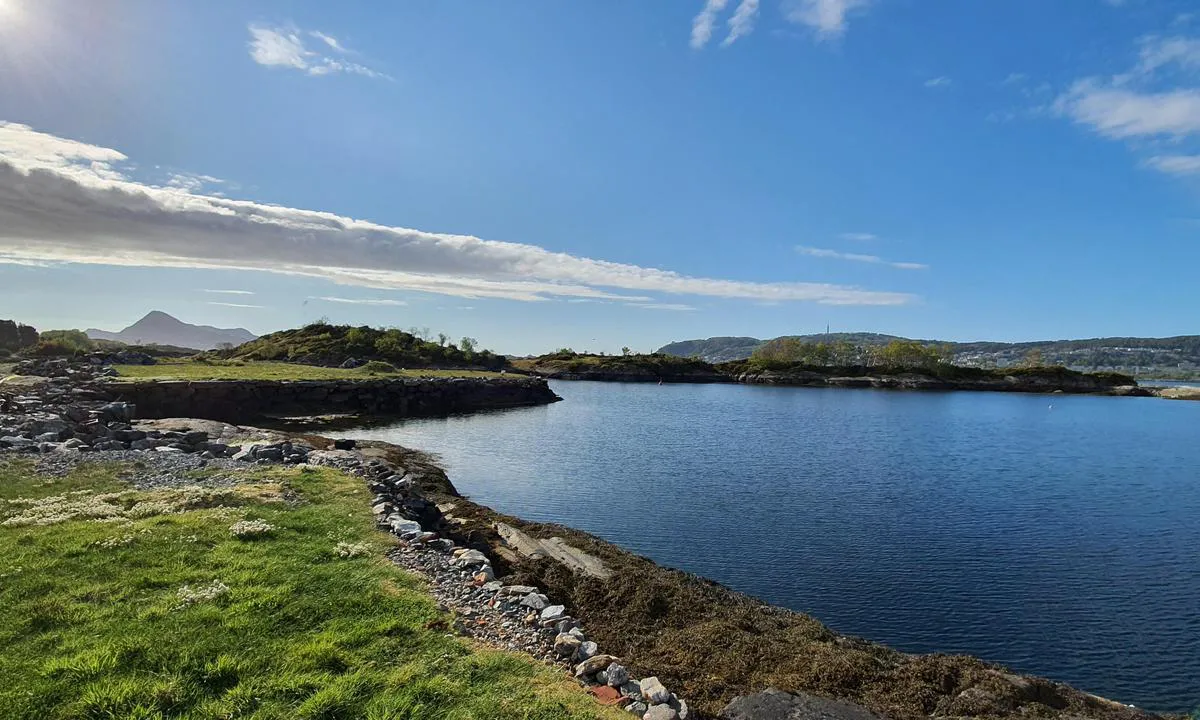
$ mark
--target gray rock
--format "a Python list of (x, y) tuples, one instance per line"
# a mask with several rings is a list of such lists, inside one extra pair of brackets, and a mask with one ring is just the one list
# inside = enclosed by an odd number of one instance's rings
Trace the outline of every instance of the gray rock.
[(669, 702), (671, 698), (671, 694), (659, 680), (655, 675), (641, 680), (639, 683), (641, 693), (646, 702), (655, 705)]
[[(481, 551), (470, 549), (464, 552), (454, 559), (452, 564), (458, 567), (465, 567), (480, 566), (489, 564), (489, 560)], [(415, 521), (407, 521), (415, 523)]]
[(184, 434), (183, 441), (190, 445), (198, 445), (205, 443), (209, 440), (209, 434), (204, 431), (189, 431)]
[(401, 537), (411, 534), (418, 534), (422, 532), (422, 528), (418, 522), (411, 520), (401, 518), (391, 521), (391, 527), (394, 533)]
[(161, 445), (163, 441), (155, 439), (145, 438), (147, 439), (137, 440), (130, 443), (130, 449), (142, 451), (155, 449)]
[(752, 695), (736, 698), (725, 707), (719, 716), (723, 720), (880, 720), (880, 717), (860, 706), (852, 703), (803, 694), (789, 694), (773, 688)]
[(561, 605), (553, 605), (546, 607), (541, 611), (540, 620), (542, 623), (549, 622), (556, 622), (565, 616), (565, 606)]
[(606, 670), (607, 676), (607, 684), (615, 688), (620, 688), (629, 682), (630, 678), (628, 671), (625, 667), (617, 663), (611, 663)]
[(581, 641), (586, 640), (585, 634), (580, 627), (574, 627), (567, 631), (567, 632), (581, 640)]
[(643, 720), (678, 720), (679, 716), (675, 709), (663, 704), (651, 705), (648, 710), (643, 716)]
[(77, 438), (71, 438), (62, 443), (62, 447), (65, 449), (77, 449), (86, 444), (81, 440)]
[(507, 595), (526, 595), (537, 592), (537, 587), (518, 585), (512, 585), (506, 587), (502, 592)]
[(279, 447), (262, 447), (255, 452), (255, 460), (265, 460), (271, 462), (281, 462), (284, 458), (284, 453)]
[(606, 670), (601, 670), (596, 673), (595, 678), (595, 682), (600, 685), (607, 685), (609, 680), (608, 675)]
[(500, 590), (503, 586), (502, 581), (494, 580), (483, 585), (481, 589), (486, 592), (494, 593)]
[(40, 443), (55, 443), (61, 440), (60, 433), (54, 432), (47, 432), (37, 435), (34, 439)]
[(531, 592), (520, 601), (520, 605), (530, 608), (534, 610), (540, 611), (547, 607), (548, 602), (548, 598), (544, 595), (535, 592)]
[(582, 661), (586, 660), (596, 655), (599, 651), (598, 644), (593, 641), (583, 641), (580, 646), (577, 660)]
[(632, 680), (620, 685), (619, 689), (623, 696), (628, 697), (636, 701), (640, 701), (642, 697), (640, 686), (638, 682)]
[(625, 709), (629, 712), (641, 717), (648, 711), (648, 707), (644, 702), (637, 701), (628, 705)]

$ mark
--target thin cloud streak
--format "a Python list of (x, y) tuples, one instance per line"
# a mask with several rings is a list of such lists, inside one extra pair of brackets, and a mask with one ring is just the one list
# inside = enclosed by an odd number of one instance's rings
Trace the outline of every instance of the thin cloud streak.
[(330, 296), (317, 296), (309, 299), (314, 299), (332, 303), (361, 305), (374, 306), (404, 306), (408, 304), (407, 302), (393, 299), (363, 299), (349, 298)]
[(531, 245), (387, 226), (328, 213), (190, 193), (180, 188), (150, 186), (130, 180), (122, 173), (128, 159), (120, 152), (41, 133), (22, 125), (0, 122), (0, 257), (19, 260), (86, 263), (102, 265), (239, 269), (324, 278), (339, 284), (382, 289), (403, 289), (465, 297), (536, 301), (572, 297), (629, 301), (650, 293), (762, 300), (805, 301), (835, 305), (899, 305), (914, 302), (914, 295), (830, 284), (802, 282), (759, 282), (688, 276), (667, 270), (575, 256)]
[(251, 38), (248, 44), (250, 56), (257, 63), (267, 67), (299, 70), (311, 76), (319, 76), (341, 73), (355, 74), (377, 79), (393, 80), (390, 76), (358, 63), (321, 54), (308, 48), (303, 40), (306, 34), (319, 40), (336, 52), (345, 55), (348, 51), (333, 37), (317, 31), (305, 33), (294, 27), (273, 27), (252, 23), (248, 28)]
[(647, 309), (669, 311), (693, 311), (697, 309), (693, 306), (679, 303), (625, 303), (627, 306)]
[(701, 49), (708, 43), (712, 36), (717, 16), (724, 10), (729, 0), (706, 0), (704, 7), (693, 19), (690, 44), (693, 49)]
[(202, 292), (213, 294), (232, 295), (255, 295), (256, 293), (252, 291), (229, 289), (204, 289)]
[(253, 309), (263, 309), (263, 306), (259, 305), (222, 302), (211, 301), (206, 303), (208, 305), (234, 308)]
[(813, 257), (835, 259), (873, 264), (886, 265), (897, 269), (914, 270), (921, 270), (928, 269), (928, 265), (920, 263), (908, 262), (895, 262), (886, 260), (878, 256), (872, 255), (840, 252), (835, 250), (803, 246), (796, 246), (796, 252)]
[(721, 43), (722, 47), (727, 47), (740, 38), (750, 34), (753, 30), (759, 10), (759, 0), (741, 0), (733, 15), (728, 21), (730, 30), (727, 36)]

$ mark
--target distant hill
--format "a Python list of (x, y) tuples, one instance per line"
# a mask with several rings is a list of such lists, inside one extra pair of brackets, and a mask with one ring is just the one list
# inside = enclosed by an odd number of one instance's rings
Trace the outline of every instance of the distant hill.
[[(695, 357), (713, 363), (742, 360), (751, 356), (755, 349), (766, 341), (751, 337), (714, 337), (706, 339), (681, 341), (667, 344), (656, 352), (684, 357)], [(859, 345), (885, 344), (902, 337), (873, 333), (829, 333), (792, 336), (808, 342), (835, 342), (844, 341)]]
[(228, 329), (188, 324), (162, 311), (153, 311), (132, 325), (119, 332), (111, 332), (92, 328), (85, 331), (90, 339), (120, 342), (131, 345), (162, 345), (205, 350), (214, 349), (226, 344), (236, 346), (255, 340), (257, 336), (242, 328)]
[[(1188, 379), (1200, 376), (1200, 336), (1177, 336), (1166, 338), (1115, 337), (1074, 340), (1036, 341), (1019, 343), (985, 342), (960, 343), (926, 340), (918, 342), (945, 344), (952, 350), (955, 364), (982, 367), (1007, 367), (1024, 362), (1033, 353), (1040, 354), (1040, 364), (1059, 365), (1078, 370), (1122, 372), (1144, 377)], [(715, 337), (710, 339), (681, 341), (663, 346), (658, 352), (702, 359), (714, 363), (748, 358), (765, 341), (747, 337)], [(873, 333), (833, 333), (793, 336), (809, 342), (828, 342), (847, 341), (856, 345), (885, 344), (900, 337)]]

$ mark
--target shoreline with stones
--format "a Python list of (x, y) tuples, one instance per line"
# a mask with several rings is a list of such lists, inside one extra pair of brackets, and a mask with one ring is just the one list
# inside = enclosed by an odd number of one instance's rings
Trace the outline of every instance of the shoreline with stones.
[(490, 558), (479, 549), (461, 546), (442, 534), (448, 527), (438, 507), (421, 496), (420, 487), (431, 480), (385, 459), (386, 452), (369, 458), (352, 440), (325, 441), (311, 436), (301, 439), (282, 433), (203, 419), (175, 418), (137, 422), (137, 407), (132, 403), (108, 400), (112, 396), (95, 382), (110, 375), (102, 366), (53, 364), (48, 369), (58, 374), (33, 386), (0, 385), (0, 453), (38, 454), (38, 473), (63, 474), (80, 462), (141, 461), (137, 482), (142, 488), (162, 485), (190, 470), (215, 467), (235, 470), (240, 463), (329, 466), (364, 479), (371, 491), (378, 528), (397, 537), (400, 545), (387, 556), (392, 562), (424, 578), (442, 610), (451, 612), (456, 633), (501, 648), (523, 652), (571, 673), (602, 705), (617, 705), (644, 720), (687, 720), (694, 717), (685, 700), (670, 692), (655, 675), (636, 680), (616, 656), (603, 653), (563, 604), (555, 604), (536, 587), (497, 580)]
[(382, 443), (357, 443), (193, 419), (137, 420), (138, 408), (105, 394), (103, 366), (67, 367), (62, 375), (34, 385), (0, 384), (0, 453), (37, 454), (49, 469), (76, 462), (141, 459), (150, 469), (139, 481), (152, 486), (199, 467), (237, 468), (241, 463), (330, 465), (362, 477), (372, 492), (378, 526), (400, 538), (391, 560), (426, 579), (431, 592), (453, 616), (452, 629), (486, 644), (524, 652), (568, 671), (603, 703), (623, 706), (633, 714), (654, 720), (719, 716), (731, 720), (820, 716), (860, 720), (879, 717), (1006, 717), (1025, 716), (1144, 720), (1157, 716), (1040, 678), (1021, 676), (971, 658), (905, 655), (871, 643), (838, 635), (806, 616), (770, 606), (698, 577), (670, 570), (572, 529), (506, 517), (461, 497), (440, 468), (422, 453)]

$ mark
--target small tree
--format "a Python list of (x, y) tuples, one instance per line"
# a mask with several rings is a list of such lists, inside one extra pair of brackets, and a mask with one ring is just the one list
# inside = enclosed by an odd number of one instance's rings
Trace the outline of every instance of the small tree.
[(632, 351), (631, 350), (628, 346), (625, 346), (621, 348), (621, 352), (623, 356), (627, 356), (631, 355)]
[(459, 345), (463, 352), (468, 355), (474, 354), (476, 350), (478, 341), (476, 339), (469, 337), (463, 337), (460, 342)]
[(449, 339), (445, 333), (438, 333), (438, 344), (445, 348)]

